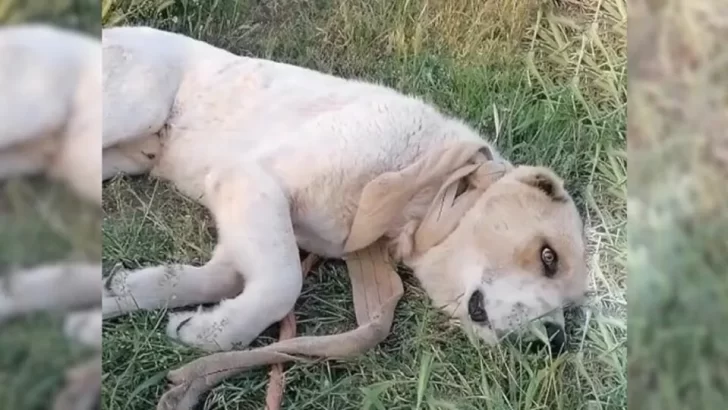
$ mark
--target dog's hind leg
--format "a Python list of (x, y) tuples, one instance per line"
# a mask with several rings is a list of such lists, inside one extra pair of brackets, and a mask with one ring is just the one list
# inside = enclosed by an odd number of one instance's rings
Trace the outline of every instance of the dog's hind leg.
[(16, 177), (41, 174), (46, 171), (48, 161), (50, 156), (57, 148), (57, 144), (54, 142), (52, 137), (41, 138), (29, 138), (25, 141), (20, 142), (9, 146), (0, 147), (0, 181), (11, 178)]
[(229, 252), (238, 271), (244, 273), (245, 287), (242, 294), (232, 299), (225, 300), (212, 309), (171, 314), (168, 328), (169, 335), (185, 344), (209, 351), (230, 350), (234, 348), (246, 346), (270, 325), (281, 320), (293, 308), (302, 288), (301, 262), (292, 224), (289, 199), (275, 178), (256, 166), (251, 166), (228, 173), (210, 174), (206, 182), (206, 193), (211, 211), (215, 218), (219, 235), (219, 246), (223, 246)]
[(150, 171), (156, 164), (161, 154), (162, 147), (158, 133), (147, 136), (131, 139), (120, 143), (114, 146), (103, 149), (102, 159), (103, 163), (102, 180), (107, 180), (118, 174), (123, 174), (131, 176), (144, 174)]
[(0, 181), (16, 177), (39, 174), (44, 171), (45, 165), (42, 160), (34, 157), (29, 157), (10, 150), (6, 150), (4, 151), (0, 151)]
[(140, 310), (151, 310), (163, 308), (175, 308), (201, 304), (218, 302), (227, 297), (232, 297), (240, 293), (243, 288), (242, 275), (236, 272), (232, 264), (224, 253), (223, 249), (218, 246), (209, 262), (199, 267), (188, 265), (159, 265), (132, 271), (117, 269), (108, 276), (104, 285), (102, 302), (104, 318), (110, 318)]

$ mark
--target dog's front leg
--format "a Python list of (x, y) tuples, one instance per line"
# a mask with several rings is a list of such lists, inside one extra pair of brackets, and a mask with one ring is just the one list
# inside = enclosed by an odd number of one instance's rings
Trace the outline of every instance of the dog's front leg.
[(31, 313), (45, 311), (65, 311), (97, 305), (101, 297), (101, 283), (100, 279), (101, 265), (92, 263), (60, 263), (45, 265), (10, 273), (0, 278), (0, 324), (5, 320)]
[(139, 310), (152, 310), (164, 308), (176, 308), (208, 303), (216, 303), (225, 298), (234, 296), (240, 293), (243, 287), (242, 277), (236, 271), (224, 249), (217, 246), (210, 260), (203, 266), (195, 266), (183, 264), (152, 266), (130, 271), (119, 268), (106, 277), (103, 292), (102, 306), (104, 319), (111, 318)]
[(294, 306), (302, 287), (301, 265), (291, 219), (289, 198), (275, 179), (259, 168), (254, 166), (229, 173), (221, 173), (207, 177), (206, 194), (219, 231), (219, 245), (225, 248), (238, 272), (243, 272), (246, 287), (239, 296), (224, 301), (211, 310), (202, 310), (171, 315), (168, 330), (169, 335), (184, 343), (209, 351), (229, 350), (246, 346), (270, 325), (282, 319)]

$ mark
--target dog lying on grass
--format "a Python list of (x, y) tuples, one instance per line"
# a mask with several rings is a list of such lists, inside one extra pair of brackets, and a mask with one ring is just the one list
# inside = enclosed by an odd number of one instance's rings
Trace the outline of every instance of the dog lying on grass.
[[(210, 209), (218, 228), (218, 244), (206, 265), (153, 266), (131, 271), (118, 269), (107, 279), (102, 301), (105, 319), (135, 311), (219, 303), (212, 309), (170, 313), (167, 331), (171, 338), (206, 351), (222, 351), (248, 346), (265, 328), (282, 319), (293, 307), (302, 287), (298, 248), (330, 258), (340, 258), (384, 236), (396, 258), (410, 268), (435, 305), (490, 344), (535, 320), (542, 320), (558, 351), (565, 343), (562, 306), (580, 302), (586, 290), (587, 276), (583, 222), (560, 177), (544, 167), (513, 166), (464, 122), (446, 116), (427, 103), (382, 86), (340, 78), (299, 67), (259, 59), (241, 57), (192, 38), (147, 27), (117, 27), (103, 30), (103, 98), (104, 180), (120, 173), (132, 175), (150, 174), (174, 184), (184, 194)], [(416, 233), (443, 184), (461, 168), (473, 162), (478, 155), (506, 165), (507, 172), (485, 190), (442, 241), (423, 247)], [(464, 197), (473, 187), (473, 181), (466, 176), (457, 181)], [(364, 228), (366, 238), (351, 238), (354, 227)], [(397, 194), (413, 188), (410, 196)]]

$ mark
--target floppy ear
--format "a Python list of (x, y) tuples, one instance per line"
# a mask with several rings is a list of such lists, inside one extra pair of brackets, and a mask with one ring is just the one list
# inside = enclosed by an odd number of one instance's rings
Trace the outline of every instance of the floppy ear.
[(410, 250), (417, 254), (421, 254), (432, 247), (438, 244), (454, 231), (465, 213), (471, 208), (486, 189), (509, 171), (509, 163), (491, 160), (478, 164), (466, 165), (455, 171), (445, 182), (438, 193), (434, 198), (430, 207), (414, 235), (414, 247)]
[(567, 201), (569, 196), (564, 187), (564, 181), (548, 168), (541, 167), (519, 166), (514, 173), (514, 178), (519, 181), (536, 189), (555, 201), (563, 202)]
[(344, 250), (348, 253), (364, 248), (382, 236), (390, 226), (395, 217), (401, 213), (415, 194), (427, 186), (435, 183), (440, 184), (457, 169), (465, 165), (477, 155), (486, 155), (479, 151), (486, 147), (488, 154), (492, 155), (485, 142), (462, 142), (450, 144), (438, 149), (434, 149), (424, 155), (416, 162), (400, 171), (384, 173), (367, 184), (362, 191), (358, 206)]

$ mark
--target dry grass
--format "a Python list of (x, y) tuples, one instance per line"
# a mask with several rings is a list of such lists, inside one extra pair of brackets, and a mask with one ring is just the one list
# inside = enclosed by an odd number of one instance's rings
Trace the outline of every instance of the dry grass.
[(601, 112), (609, 114), (624, 110), (627, 96), (626, 82), (627, 16), (626, 0), (564, 0), (565, 8), (538, 10), (537, 21), (530, 30), (531, 41), (527, 61), (531, 73), (545, 89), (552, 89), (566, 85), (577, 96), (593, 116)]

